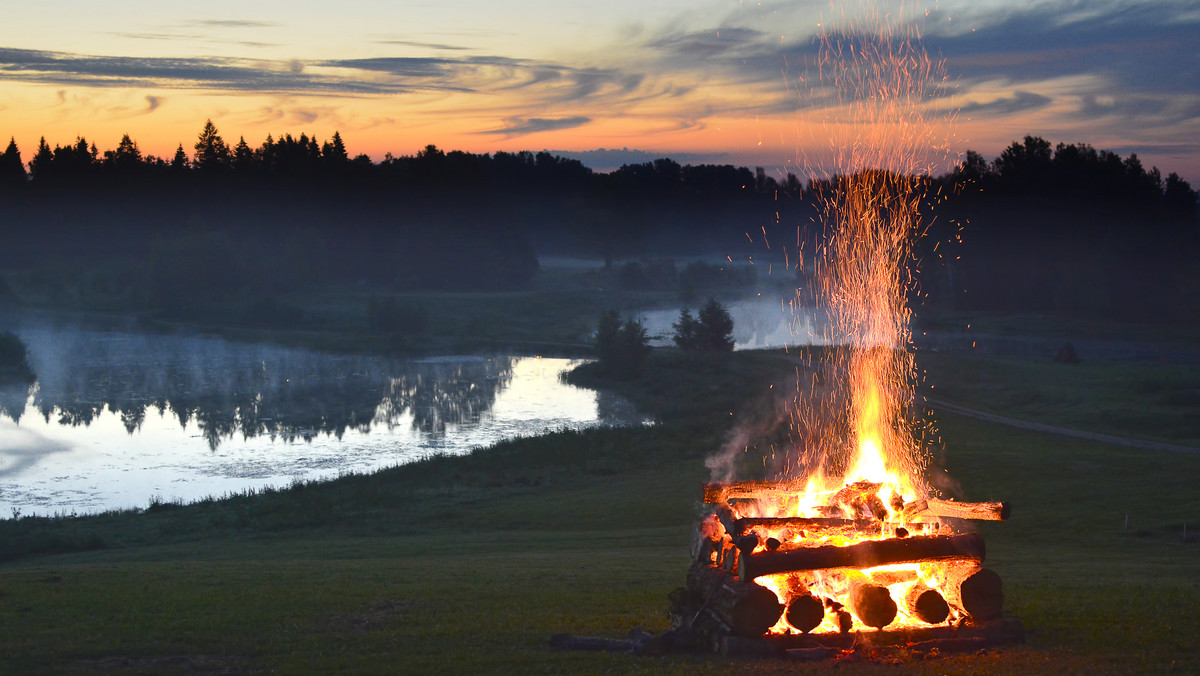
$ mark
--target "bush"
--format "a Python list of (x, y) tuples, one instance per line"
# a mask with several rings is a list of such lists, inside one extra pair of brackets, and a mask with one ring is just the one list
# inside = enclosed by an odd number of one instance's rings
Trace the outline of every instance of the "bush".
[(630, 318), (622, 323), (619, 315), (614, 309), (602, 314), (598, 327), (594, 344), (600, 368), (605, 374), (620, 378), (630, 378), (639, 374), (651, 350), (645, 329), (640, 321)]
[(707, 304), (700, 310), (698, 319), (693, 317), (687, 308), (681, 310), (679, 322), (672, 324), (675, 330), (674, 341), (677, 346), (685, 350), (732, 351), (734, 346), (732, 334), (734, 323), (727, 310), (714, 299), (710, 298)]

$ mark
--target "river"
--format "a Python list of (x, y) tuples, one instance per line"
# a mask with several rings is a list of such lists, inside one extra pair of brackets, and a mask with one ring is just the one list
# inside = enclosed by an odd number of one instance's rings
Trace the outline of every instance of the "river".
[(568, 386), (559, 377), (578, 361), (532, 355), (443, 356), (411, 360), (339, 355), (183, 333), (149, 333), (121, 320), (101, 322), (46, 315), (5, 313), (0, 329), (13, 331), (26, 342), (38, 381), (33, 385), (0, 387), (0, 516), (81, 514), (148, 506), (153, 501), (180, 502), (381, 469), (438, 454), (460, 455), (508, 439), (597, 426), (649, 424), (629, 403), (611, 394)]

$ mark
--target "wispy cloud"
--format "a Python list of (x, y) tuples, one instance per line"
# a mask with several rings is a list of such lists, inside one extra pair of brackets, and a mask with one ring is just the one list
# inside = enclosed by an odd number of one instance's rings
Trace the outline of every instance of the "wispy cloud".
[(503, 136), (509, 138), (543, 132), (574, 128), (583, 126), (591, 122), (591, 118), (583, 116), (574, 116), (565, 118), (513, 118), (505, 120), (505, 126), (499, 129), (477, 132), (482, 134)]
[(465, 51), (471, 49), (468, 47), (439, 43), (424, 42), (420, 41), (401, 39), (384, 39), (376, 41), (376, 44), (412, 47), (437, 50), (442, 51)]
[(1053, 98), (1028, 91), (1018, 90), (1010, 97), (1002, 97), (991, 101), (966, 104), (959, 108), (959, 113), (967, 115), (996, 116), (1010, 115), (1042, 108), (1052, 104)]
[(193, 20), (185, 23), (196, 26), (227, 29), (230, 28), (264, 28), (277, 27), (282, 25), (276, 22), (271, 22), (250, 20), (205, 19), (207, 20)]

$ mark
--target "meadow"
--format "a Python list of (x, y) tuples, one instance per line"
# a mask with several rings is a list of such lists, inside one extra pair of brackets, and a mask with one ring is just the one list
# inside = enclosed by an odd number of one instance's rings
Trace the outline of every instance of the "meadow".
[[(142, 510), (86, 517), (7, 519), (0, 527), (0, 673), (505, 673), (522, 672), (667, 674), (826, 673), (830, 664), (801, 665), (700, 655), (654, 657), (554, 651), (548, 641), (554, 632), (619, 637), (636, 628), (659, 633), (667, 628), (667, 594), (682, 584), (707, 456), (722, 446), (735, 424), (763, 416), (795, 374), (797, 351), (697, 355), (657, 349), (640, 378), (608, 383), (660, 421), (655, 427), (561, 432), (506, 443), (459, 458), (437, 458), (372, 474), (179, 505), (157, 502)], [(942, 442), (934, 457), (970, 500), (1008, 500), (1014, 507), (1009, 522), (982, 524), (990, 565), (1004, 578), (1007, 612), (1022, 618), (1027, 644), (897, 665), (862, 661), (837, 663), (841, 673), (1030, 674), (1194, 673), (1199, 670), (1200, 530), (1200, 449), (1191, 417), (1197, 375), (1190, 367), (1156, 363), (1057, 364), (1047, 360), (917, 354), (939, 397), (969, 407), (1041, 422), (1198, 447), (1195, 453), (1162, 453), (1066, 438), (934, 411)], [(751, 466), (763, 450), (755, 446), (743, 459)], [(600, 384), (586, 368), (574, 380)]]

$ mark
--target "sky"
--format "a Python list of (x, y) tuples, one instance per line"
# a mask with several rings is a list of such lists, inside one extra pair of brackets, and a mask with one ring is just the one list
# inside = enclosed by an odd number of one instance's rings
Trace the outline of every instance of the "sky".
[(863, 6), (880, 6), (900, 33), (921, 36), (921, 46), (944, 76), (922, 101), (921, 119), (932, 128), (930, 171), (948, 168), (970, 148), (990, 158), (1027, 134), (1139, 156), (1143, 163), (1200, 185), (1200, 0), (963, 0), (887, 1), (591, 0), (527, 1), (255, 0), (172, 3), (150, 0), (102, 3), (91, 0), (0, 1), (0, 137), (13, 136), (27, 161), (43, 135), (52, 146), (84, 137), (104, 151), (128, 133), (146, 153), (169, 157), (180, 143), (190, 152), (206, 118), (232, 143), (243, 136), (253, 148), (271, 135), (306, 133), (324, 141), (338, 130), (351, 153), (410, 155), (431, 142), (442, 149), (475, 152), (548, 150), (578, 158), (599, 171), (667, 156), (683, 163), (727, 163), (801, 174), (838, 162), (829, 156), (828, 126), (845, 98), (831, 95), (821, 60), (822, 35), (851, 35), (864, 26)]

